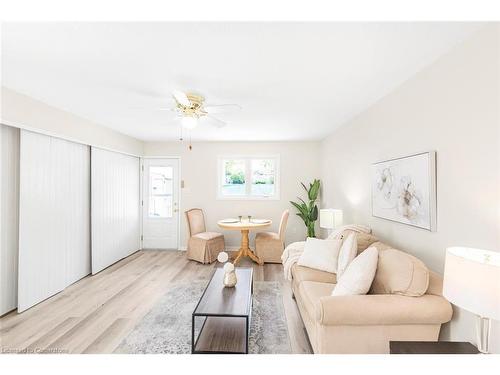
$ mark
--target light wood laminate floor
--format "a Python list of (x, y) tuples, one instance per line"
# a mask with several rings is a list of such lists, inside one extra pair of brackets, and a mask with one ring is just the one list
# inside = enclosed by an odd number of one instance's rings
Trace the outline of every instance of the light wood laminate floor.
[[(12, 312), (0, 318), (0, 347), (2, 353), (26, 352), (31, 353), (45, 352), (56, 353), (112, 353), (122, 340), (166, 292), (173, 281), (186, 280), (209, 280), (215, 265), (204, 265), (186, 259), (184, 251), (139, 251), (93, 276), (88, 276), (65, 289), (65, 290), (22, 313)], [(310, 353), (311, 349), (288, 282), (283, 279), (282, 264), (267, 264), (259, 266), (244, 258), (240, 266), (254, 266), (254, 281), (279, 281), (282, 288), (283, 301), (293, 353)]]

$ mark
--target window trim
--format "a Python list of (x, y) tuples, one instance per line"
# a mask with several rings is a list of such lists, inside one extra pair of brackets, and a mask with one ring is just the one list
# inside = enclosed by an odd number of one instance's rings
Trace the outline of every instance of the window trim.
[[(258, 154), (256, 155), (221, 155), (217, 157), (217, 200), (238, 200), (247, 201), (274, 200), (272, 201), (280, 200), (280, 154), (273, 154), (275, 155), (266, 154), (262, 155)], [(275, 161), (275, 182), (274, 180), (275, 193), (271, 196), (250, 195), (249, 185), (251, 185), (251, 160), (272, 159)], [(245, 195), (234, 195), (230, 196), (222, 194), (222, 177), (224, 173), (223, 166), (223, 161), (228, 159), (241, 160), (245, 160), (245, 181), (246, 191)]]

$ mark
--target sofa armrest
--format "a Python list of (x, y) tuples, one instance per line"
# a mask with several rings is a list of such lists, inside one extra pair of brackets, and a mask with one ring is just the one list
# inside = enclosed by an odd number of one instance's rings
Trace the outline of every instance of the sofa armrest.
[(385, 294), (373, 295), (333, 296), (321, 297), (316, 310), (316, 320), (323, 325), (387, 325), (410, 324), (441, 324), (450, 321), (452, 316), (452, 308), (450, 303), (441, 296), (429, 295), (424, 295), (420, 297), (413, 297)]

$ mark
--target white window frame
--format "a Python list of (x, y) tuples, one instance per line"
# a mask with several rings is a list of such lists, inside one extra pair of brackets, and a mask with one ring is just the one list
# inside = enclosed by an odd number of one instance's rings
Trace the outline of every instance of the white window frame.
[[(280, 200), (280, 155), (225, 155), (217, 157), (217, 200)], [(270, 196), (256, 195), (251, 195), (251, 160), (260, 160), (262, 159), (273, 159), (275, 163), (275, 174), (274, 185), (275, 189), (274, 194)], [(222, 178), (224, 174), (224, 161), (232, 159), (237, 160), (245, 160), (245, 177), (246, 195), (222, 195)]]

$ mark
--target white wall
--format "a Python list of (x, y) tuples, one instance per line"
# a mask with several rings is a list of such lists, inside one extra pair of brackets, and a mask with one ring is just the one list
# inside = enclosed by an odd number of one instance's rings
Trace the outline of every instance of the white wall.
[[(464, 245), (500, 251), (500, 37), (500, 27), (490, 25), (419, 73), (393, 92), (335, 132), (321, 143), (323, 191), (323, 206), (344, 209), (344, 221), (369, 224), (380, 238), (419, 257), (434, 271), (443, 272), (446, 246)], [(371, 162), (427, 150), (437, 150), (437, 232), (431, 232), (377, 218), (371, 217), (370, 184)], [(454, 320), (442, 330), (443, 339), (475, 341), (475, 328), (471, 313), (455, 310)], [(494, 322), (492, 349), (500, 353), (500, 322)]]
[(62, 138), (86, 144), (128, 153), (139, 156), (143, 153), (143, 143), (138, 140), (89, 121), (73, 114), (48, 105), (23, 94), (17, 92), (2, 86), (1, 89), (1, 117), (0, 122), (12, 126), (40, 132), (45, 134)]
[(10, 127), (0, 124), (0, 179), (1, 183), (0, 188), (0, 316), (16, 308), (17, 304), (18, 250), (18, 216), (19, 182), (19, 130), (15, 128)]
[[(184, 211), (195, 207), (202, 208), (205, 212), (207, 231), (222, 231), (215, 223), (222, 218), (249, 215), (273, 219), (273, 225), (265, 230), (277, 231), (282, 212), (287, 208), (291, 210), (286, 239), (287, 243), (305, 239), (305, 227), (301, 219), (295, 215), (295, 211), (289, 202), (296, 199), (297, 195), (304, 196), (300, 183), (302, 181), (306, 183), (320, 176), (319, 161), (319, 142), (206, 142), (194, 143), (192, 151), (188, 151), (186, 143), (174, 142), (145, 143), (145, 156), (181, 156), (181, 178), (184, 182), (184, 187), (181, 191), (181, 247), (185, 247), (187, 242), (187, 229)], [(217, 159), (219, 155), (280, 155), (280, 179), (281, 185), (280, 200), (260, 201), (239, 201), (217, 200)], [(230, 247), (238, 247), (240, 242), (240, 234), (230, 231), (225, 231), (226, 245)]]

